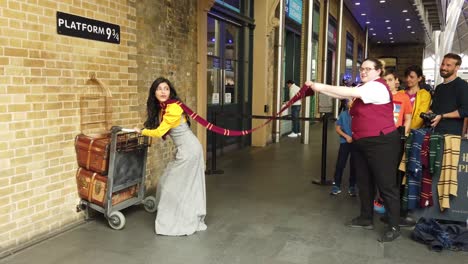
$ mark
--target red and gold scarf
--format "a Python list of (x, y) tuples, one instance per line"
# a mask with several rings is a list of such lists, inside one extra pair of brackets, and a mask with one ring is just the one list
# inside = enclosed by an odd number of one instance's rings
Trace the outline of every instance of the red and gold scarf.
[(209, 122), (205, 119), (201, 117), (187, 106), (183, 103), (177, 100), (170, 99), (165, 102), (161, 104), (162, 110), (162, 114), (164, 115), (167, 104), (175, 103), (179, 105), (184, 111), (184, 112), (194, 120), (211, 131), (218, 134), (226, 136), (243, 136), (249, 134), (263, 127), (273, 120), (275, 119), (295, 102), (305, 97), (314, 95), (314, 91), (307, 86), (303, 85), (299, 92), (284, 105), (280, 110), (280, 111), (267, 120), (264, 124), (249, 130), (232, 130), (223, 128), (215, 125)]

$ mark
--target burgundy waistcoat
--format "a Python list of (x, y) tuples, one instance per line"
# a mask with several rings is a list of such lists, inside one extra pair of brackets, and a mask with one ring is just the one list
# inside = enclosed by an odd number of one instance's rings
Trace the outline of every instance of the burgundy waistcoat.
[(379, 78), (373, 81), (382, 83), (386, 88), (390, 96), (390, 100), (388, 103), (380, 105), (370, 103), (366, 104), (359, 98), (355, 99), (349, 112), (352, 118), (352, 138), (356, 140), (367, 137), (379, 136), (382, 133), (387, 134), (396, 130), (393, 114), (393, 98), (388, 86), (383, 78)]

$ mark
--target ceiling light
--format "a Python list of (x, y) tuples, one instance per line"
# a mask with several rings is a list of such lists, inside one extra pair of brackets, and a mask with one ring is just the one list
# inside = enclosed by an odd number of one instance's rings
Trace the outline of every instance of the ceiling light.
[(361, 13), (361, 16), (366, 16), (366, 14), (365, 13)]
[(370, 31), (373, 31), (375, 29), (373, 28), (369, 28)]
[(415, 34), (414, 30), (413, 32), (412, 30), (411, 34)]
[(412, 27), (411, 26), (407, 26), (408, 29)]
[(387, 34), (391, 35), (394, 33), (390, 32)]
[(360, 5), (360, 2), (356, 2), (355, 5), (358, 6)]
[(389, 20), (385, 20), (386, 23), (389, 23), (391, 21)]
[(366, 21), (366, 24), (370, 24), (371, 22), (370, 21)]
[(387, 27), (387, 29), (391, 29), (391, 27)]
[(405, 9), (401, 11), (404, 13), (407, 13), (409, 11)]
[(376, 33), (372, 33), (373, 36), (376, 36)]
[(395, 38), (391, 37), (388, 39), (392, 40)]
[(380, 42), (382, 41), (377, 41), (378, 44), (382, 43)]
[(381, 3), (385, 3), (387, 1), (383, 0), (378, 1)]
[(410, 21), (410, 18), (407, 18), (404, 20), (409, 21)]
[(394, 43), (393, 39), (391, 42), (392, 43)]

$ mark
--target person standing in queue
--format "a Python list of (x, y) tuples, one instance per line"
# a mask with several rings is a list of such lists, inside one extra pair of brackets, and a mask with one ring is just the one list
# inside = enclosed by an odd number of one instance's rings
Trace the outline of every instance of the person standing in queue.
[(400, 135), (394, 123), (392, 95), (388, 86), (382, 77), (384, 72), (383, 63), (377, 59), (367, 58), (359, 69), (362, 85), (352, 88), (329, 85), (307, 81), (305, 84), (317, 92), (339, 99), (354, 99), (350, 112), (352, 119), (353, 157), (355, 166), (359, 171), (357, 179), (360, 201), (360, 215), (346, 224), (350, 227), (357, 227), (367, 229), (373, 229), (373, 203), (377, 186), (383, 199), (389, 218), (389, 224), (383, 234), (379, 239), (380, 242), (389, 242), (400, 236), (399, 222), (400, 214), (400, 194), (399, 185), (395, 176), (397, 171), (399, 148), (394, 146), (400, 145)]
[(421, 113), (426, 113), (429, 109), (431, 102), (431, 94), (426, 90), (421, 88), (420, 85), (422, 79), (423, 73), (421, 67), (417, 65), (413, 65), (408, 67), (405, 71), (405, 75), (407, 87), (404, 92), (409, 96), (413, 111), (412, 115), (410, 129), (417, 129), (422, 128), (424, 124), (423, 120), (420, 116)]

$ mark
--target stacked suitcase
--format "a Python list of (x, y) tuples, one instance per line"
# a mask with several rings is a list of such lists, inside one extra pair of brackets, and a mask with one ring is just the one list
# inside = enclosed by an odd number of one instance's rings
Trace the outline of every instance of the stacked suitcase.
[(127, 131), (119, 127), (113, 127), (110, 133), (91, 136), (80, 134), (75, 137), (75, 145), (78, 167), (76, 174), (76, 178), (78, 194), (81, 199), (77, 207), (77, 211), (85, 210), (86, 217), (89, 217), (89, 208), (102, 213), (108, 220), (110, 226), (115, 229), (120, 229), (124, 227), (125, 223), (125, 216), (119, 211), (133, 205), (142, 203), (146, 211), (151, 212), (156, 212), (156, 200), (154, 196), (149, 196), (144, 199), (144, 185), (146, 166), (147, 150), (150, 144), (149, 139), (133, 131)]
[[(109, 167), (109, 161), (111, 134), (101, 134), (92, 136), (88, 136), (83, 134), (78, 134), (75, 139), (75, 147), (79, 169), (77, 168), (76, 179), (79, 197), (89, 202), (104, 206), (105, 194), (107, 190), (107, 175)], [(112, 204), (114, 205), (135, 196), (137, 193), (136, 185), (112, 194)]]

